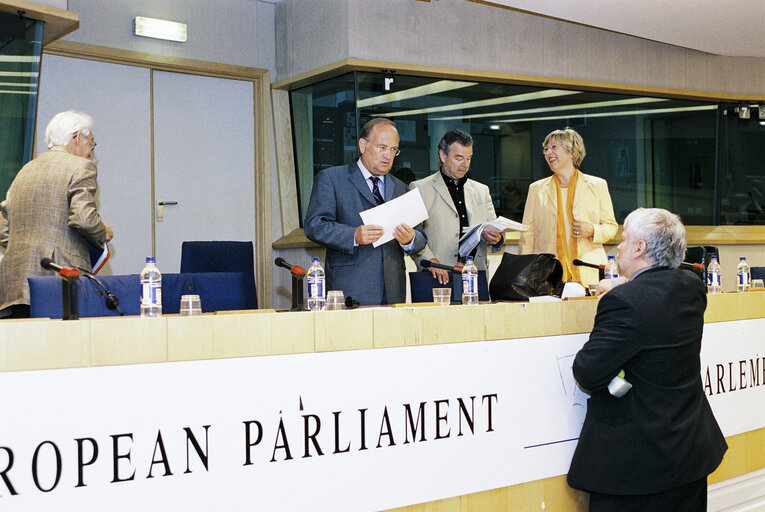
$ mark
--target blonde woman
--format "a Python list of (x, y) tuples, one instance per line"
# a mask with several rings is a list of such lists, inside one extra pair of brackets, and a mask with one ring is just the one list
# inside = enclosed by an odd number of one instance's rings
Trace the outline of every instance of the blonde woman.
[(543, 147), (544, 156), (553, 174), (531, 184), (524, 210), (523, 223), (529, 226), (528, 231), (520, 233), (519, 254), (548, 253), (556, 255), (563, 267), (565, 282), (579, 282), (586, 286), (598, 282), (598, 270), (574, 265), (572, 260), (579, 259), (587, 263), (606, 264), (607, 258), (603, 245), (615, 235), (618, 227), (615, 217), (607, 183), (604, 179), (582, 173), (580, 167), (586, 153), (582, 137), (575, 130), (567, 128), (550, 132), (544, 140)]

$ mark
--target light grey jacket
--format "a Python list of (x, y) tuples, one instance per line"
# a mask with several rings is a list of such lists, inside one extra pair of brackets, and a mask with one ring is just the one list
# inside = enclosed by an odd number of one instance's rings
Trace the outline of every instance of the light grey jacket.
[[(457, 265), (459, 242), (461, 235), (458, 213), (447, 187), (439, 171), (425, 178), (410, 183), (409, 188), (419, 190), (427, 210), (429, 218), (422, 224), (428, 243), (422, 252), (413, 255), (419, 268), (420, 260), (437, 258), (444, 265)], [(469, 226), (471, 226), (496, 219), (496, 215), (488, 186), (469, 179), (464, 184), (464, 192)], [(487, 270), (487, 255), (486, 244), (483, 240), (479, 243), (474, 262), (479, 270)], [(501, 250), (504, 244), (504, 236), (499, 243), (491, 247), (494, 252)]]

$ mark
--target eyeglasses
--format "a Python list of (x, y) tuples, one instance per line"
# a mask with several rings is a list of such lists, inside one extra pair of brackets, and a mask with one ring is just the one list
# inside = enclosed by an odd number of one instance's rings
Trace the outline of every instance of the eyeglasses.
[(549, 151), (551, 150), (554, 152), (558, 152), (556, 151), (562, 147), (563, 146), (556, 144), (554, 144), (550, 146), (544, 146), (543, 149), (543, 154), (545, 154)]
[[(91, 139), (90, 146), (91, 152), (97, 146), (97, 142), (94, 139), (92, 135), (91, 134)], [(82, 136), (82, 133), (80, 132), (76, 133), (72, 136), (73, 139), (77, 139), (80, 136)]]
[[(373, 145), (378, 154), (382, 155), (383, 154), (390, 152), (395, 156), (399, 155), (401, 151), (398, 147), (390, 147), (383, 145)], [(369, 139), (363, 139), (370, 143)]]

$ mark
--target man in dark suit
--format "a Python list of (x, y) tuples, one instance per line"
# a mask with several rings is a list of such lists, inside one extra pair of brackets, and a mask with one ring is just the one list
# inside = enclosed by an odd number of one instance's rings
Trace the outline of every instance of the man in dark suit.
[(399, 151), (399, 135), (393, 122), (383, 118), (374, 118), (365, 124), (357, 141), (361, 157), (356, 162), (323, 170), (315, 176), (305, 223), (305, 232), (308, 238), (326, 247), (326, 267), (327, 289), (342, 290), (346, 296), (353, 296), (363, 305), (374, 305), (404, 302), (406, 297), (404, 253), (420, 252), (426, 244), (426, 237), (421, 231), (404, 224), (397, 226), (393, 233), (394, 239), (375, 248), (372, 244), (384, 234), (382, 226), (363, 224), (359, 213), (408, 192), (403, 182), (388, 174)]
[[(568, 475), (568, 485), (590, 493), (590, 512), (609, 511), (706, 511), (707, 477), (721, 462), (727, 445), (703, 391), (700, 369), (700, 354), (706, 298), (704, 285), (694, 274), (678, 269), (686, 248), (685, 229), (677, 216), (665, 210), (641, 208), (632, 212), (625, 221), (622, 241), (618, 247), (619, 273), (629, 280), (601, 297), (590, 339), (577, 354), (573, 366), (574, 376), (580, 387), (591, 393), (586, 417)], [(615, 389), (621, 369), (624, 379), (633, 386), (622, 397)], [(613, 393), (608, 388), (614, 378)]]

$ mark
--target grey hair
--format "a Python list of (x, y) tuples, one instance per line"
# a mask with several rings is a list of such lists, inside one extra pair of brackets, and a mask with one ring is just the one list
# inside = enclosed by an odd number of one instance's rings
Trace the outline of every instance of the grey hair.
[(644, 240), (646, 244), (646, 257), (654, 265), (667, 266), (674, 269), (678, 268), (684, 257), (686, 249), (686, 231), (679, 216), (664, 209), (656, 208), (638, 208), (629, 214), (624, 222), (624, 231), (628, 232), (633, 240)]
[(69, 110), (55, 115), (46, 127), (45, 136), (45, 141), (48, 148), (55, 146), (66, 146), (78, 132), (88, 136), (91, 132), (93, 121), (90, 115), (79, 112), (73, 110)]

